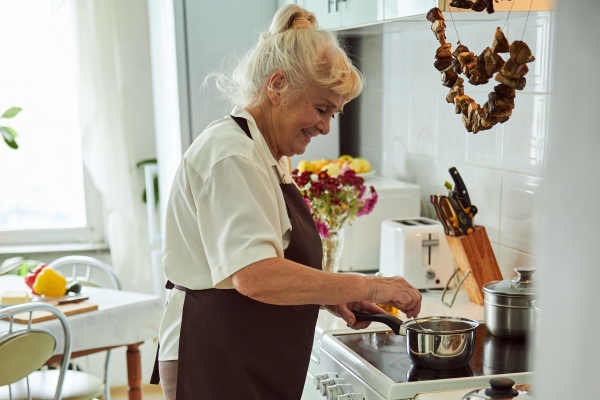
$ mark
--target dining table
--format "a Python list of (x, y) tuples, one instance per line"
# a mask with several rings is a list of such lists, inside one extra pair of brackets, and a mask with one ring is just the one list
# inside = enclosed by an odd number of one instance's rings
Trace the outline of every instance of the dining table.
[[(141, 357), (139, 347), (146, 341), (158, 338), (159, 327), (165, 305), (163, 299), (156, 296), (142, 293), (85, 286), (82, 294), (89, 298), (87, 302), (98, 306), (98, 310), (67, 316), (72, 338), (71, 358), (75, 358), (120, 347), (127, 347), (128, 396), (130, 400), (142, 400), (141, 382), (142, 378)], [(47, 361), (48, 365), (60, 362), (62, 358), (63, 348), (63, 332), (62, 327), (57, 319), (33, 323), (36, 327), (50, 331), (57, 337), (57, 347), (52, 357)], [(15, 275), (1, 275), (0, 280), (0, 295), (6, 291), (29, 290), (22, 277)], [(8, 330), (9, 322), (0, 320), (0, 332)]]

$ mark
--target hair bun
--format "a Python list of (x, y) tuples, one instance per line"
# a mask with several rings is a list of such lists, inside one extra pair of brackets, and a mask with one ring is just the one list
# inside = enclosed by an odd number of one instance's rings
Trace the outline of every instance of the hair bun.
[(311, 23), (308, 19), (304, 17), (298, 16), (293, 20), (292, 24), (292, 28), (298, 29), (309, 28), (311, 27)]

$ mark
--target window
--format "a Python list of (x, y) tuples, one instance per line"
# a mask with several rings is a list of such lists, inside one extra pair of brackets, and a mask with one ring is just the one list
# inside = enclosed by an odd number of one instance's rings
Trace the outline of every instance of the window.
[(101, 205), (89, 179), (85, 176), (82, 159), (82, 138), (79, 119), (74, 13), (70, 1), (34, 0), (2, 0), (0, 4), (0, 36), (2, 40), (0, 71), (0, 115), (9, 107), (20, 107), (24, 110), (12, 119), (1, 119), (0, 125), (12, 127), (19, 135), (16, 139), (20, 149), (14, 150), (0, 142), (0, 246), (7, 245), (74, 242), (84, 243), (103, 241)]

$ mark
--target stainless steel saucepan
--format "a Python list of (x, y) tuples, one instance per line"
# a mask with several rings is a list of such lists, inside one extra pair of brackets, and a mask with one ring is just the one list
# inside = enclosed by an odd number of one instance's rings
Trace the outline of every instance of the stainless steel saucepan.
[(494, 335), (509, 338), (527, 338), (533, 330), (534, 312), (533, 304), (536, 294), (532, 276), (536, 269), (532, 267), (519, 267), (514, 269), (518, 274), (516, 278), (499, 281), (493, 281), (483, 285), (484, 297), (484, 319), (487, 329)]
[(372, 321), (382, 323), (390, 327), (396, 335), (406, 335), (406, 347), (408, 356), (414, 365), (421, 368), (436, 369), (447, 369), (462, 368), (468, 365), (474, 353), (475, 337), (475, 331), (479, 324), (477, 321), (465, 318), (440, 316), (420, 318), (404, 321), (394, 316), (386, 314), (355, 314), (357, 321)]

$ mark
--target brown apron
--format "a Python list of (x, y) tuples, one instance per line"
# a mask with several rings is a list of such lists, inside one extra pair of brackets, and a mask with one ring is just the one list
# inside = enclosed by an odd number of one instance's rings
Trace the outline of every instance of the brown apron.
[[(300, 400), (308, 367), (319, 306), (315, 305), (285, 306), (266, 304), (247, 297), (232, 289), (190, 290), (167, 282), (167, 288), (175, 287), (186, 292), (180, 335), (177, 386), (177, 399), (243, 400)], [(292, 227), (290, 242), (283, 255), (287, 259), (317, 269), (321, 269), (322, 255), (321, 240), (309, 211), (297, 187), (292, 183), (280, 185)], [(251, 139), (246, 119), (231, 116)], [(151, 383), (158, 383), (157, 362)]]

